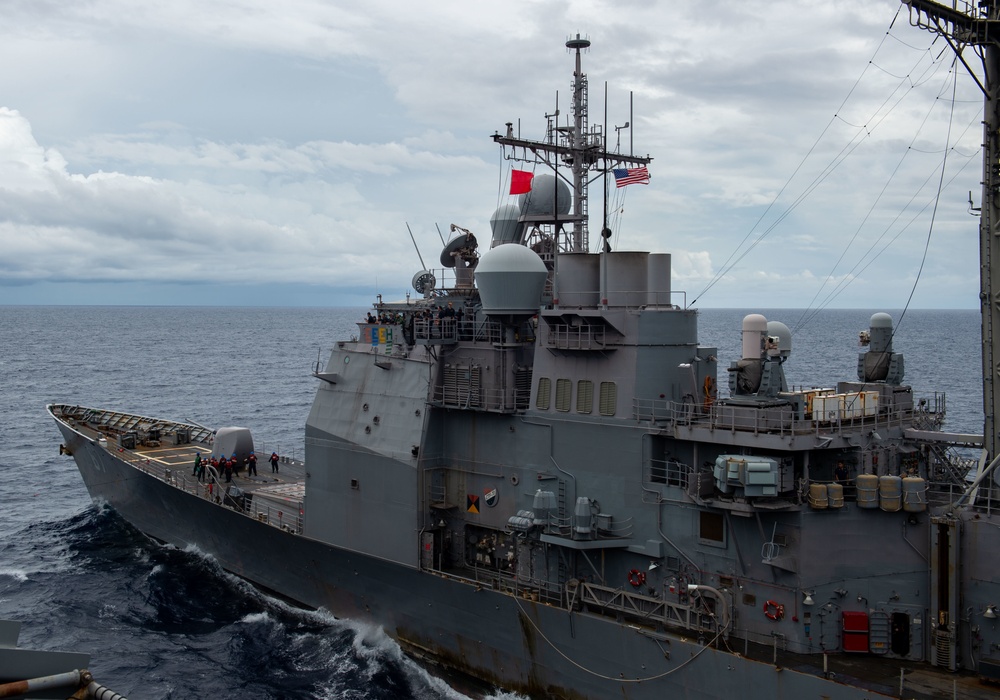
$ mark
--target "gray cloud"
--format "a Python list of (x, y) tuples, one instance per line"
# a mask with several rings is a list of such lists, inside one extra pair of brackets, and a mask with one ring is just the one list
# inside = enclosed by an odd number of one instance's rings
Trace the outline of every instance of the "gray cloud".
[(343, 7), (303, 0), (277, 6), (256, 0), (138, 6), (121, 0), (98, 0), (86, 4), (8, 2), (0, 35), (0, 59), (19, 68), (0, 75), (0, 246), (0, 285), (19, 285), (17, 299), (50, 298), (49, 284), (89, 284), (106, 295), (107, 283), (143, 285), (199, 284), (210, 290), (277, 279), (325, 288), (404, 291), (419, 264), (404, 225), (410, 221), (425, 259), (437, 259), (437, 225), (460, 224), (488, 237), (488, 216), (503, 201), (503, 166), (488, 135), (512, 120), (526, 137), (541, 138), (544, 112), (568, 111), (572, 62), (562, 43), (579, 30), (595, 42), (584, 62), (590, 81), (591, 123), (632, 124), (622, 143), (654, 156), (652, 184), (610, 194), (616, 247), (674, 252), (675, 287), (697, 296), (727, 262), (740, 261), (701, 301), (712, 306), (799, 304), (856, 277), (831, 303), (842, 306), (902, 306), (919, 264), (950, 119), (954, 138), (928, 266), (918, 306), (975, 306), (976, 241), (975, 220), (967, 215), (967, 192), (978, 188), (979, 97), (968, 76), (960, 75), (955, 115), (946, 110), (953, 71), (947, 56), (926, 51), (933, 37), (900, 21), (885, 35), (899, 5), (892, 0), (750, 4), (724, 0), (710, 6), (644, 2), (404, 3), (388, 0)]

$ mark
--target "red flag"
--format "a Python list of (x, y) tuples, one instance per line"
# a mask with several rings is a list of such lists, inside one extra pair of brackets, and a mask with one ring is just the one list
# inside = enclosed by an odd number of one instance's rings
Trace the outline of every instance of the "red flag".
[(531, 183), (534, 175), (532, 172), (516, 170), (511, 170), (511, 179), (510, 194), (513, 195), (530, 192), (531, 188)]

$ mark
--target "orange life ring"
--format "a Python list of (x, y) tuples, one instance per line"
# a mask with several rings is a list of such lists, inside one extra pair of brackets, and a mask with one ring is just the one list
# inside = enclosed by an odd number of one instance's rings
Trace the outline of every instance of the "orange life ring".
[(646, 580), (646, 574), (638, 569), (634, 568), (628, 572), (628, 582), (635, 588), (637, 588), (644, 584)]
[(764, 614), (769, 619), (775, 621), (781, 620), (784, 615), (784, 606), (773, 600), (767, 600), (763, 607)]
[(703, 385), (704, 398), (703, 401), (703, 406), (706, 412), (710, 410), (715, 400), (714, 392), (715, 388), (713, 379), (710, 375), (705, 377)]

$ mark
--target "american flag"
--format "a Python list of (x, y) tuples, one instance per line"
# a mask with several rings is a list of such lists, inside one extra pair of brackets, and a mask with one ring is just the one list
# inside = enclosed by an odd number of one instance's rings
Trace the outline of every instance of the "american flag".
[(643, 167), (623, 169), (613, 169), (613, 173), (616, 180), (616, 187), (620, 188), (630, 184), (649, 184), (649, 171), (644, 165)]

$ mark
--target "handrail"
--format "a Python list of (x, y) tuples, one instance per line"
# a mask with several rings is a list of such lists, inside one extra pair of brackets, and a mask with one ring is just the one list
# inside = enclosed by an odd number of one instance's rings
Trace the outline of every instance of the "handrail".
[(226, 504), (226, 483), (218, 473), (211, 465), (206, 465), (207, 482), (197, 482), (190, 479), (188, 475), (166, 467), (154, 468), (151, 462), (140, 454), (132, 450), (121, 448), (113, 455), (146, 474), (160, 480), (169, 485), (208, 501), (228, 507), (242, 514), (274, 527), (298, 534), (304, 532), (304, 520), (302, 514), (298, 512), (285, 518), (285, 511), (273, 510), (277, 514), (277, 518), (272, 516), (272, 508), (269, 504), (262, 508), (255, 499), (251, 499), (251, 506), (248, 510), (231, 499), (230, 504)]
[[(700, 611), (692, 605), (630, 592), (620, 588), (614, 588), (587, 582), (572, 582), (568, 585), (579, 586), (579, 595), (575, 598), (581, 604), (588, 607), (597, 607), (601, 613), (607, 611), (628, 615), (636, 618), (653, 621), (693, 631), (713, 632), (724, 630), (728, 625), (729, 615), (727, 610), (723, 610), (722, 618), (723, 622), (722, 627), (714, 614)], [(719, 595), (719, 605), (725, 607), (725, 600)]]
[(895, 427), (904, 428), (913, 417), (921, 413), (920, 408), (900, 409), (853, 417), (835, 416), (833, 420), (817, 420), (813, 418), (798, 418), (791, 406), (774, 406), (764, 413), (751, 407), (715, 402), (705, 411), (702, 405), (663, 399), (649, 399), (635, 398), (633, 402), (633, 419), (710, 429), (760, 433), (764, 432), (782, 435), (808, 434), (813, 433), (826, 435), (831, 432), (870, 430)]

